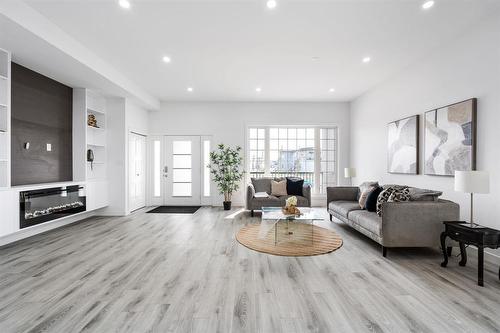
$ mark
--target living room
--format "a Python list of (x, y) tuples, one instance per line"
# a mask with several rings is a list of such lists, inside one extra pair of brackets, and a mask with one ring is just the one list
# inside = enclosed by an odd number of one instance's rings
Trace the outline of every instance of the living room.
[(307, 332), (414, 332), (500, 332), (500, 224), (497, 210), (499, 157), (493, 135), (500, 120), (500, 2), (492, 0), (372, 0), (368, 1), (324, 0), (153, 1), (133, 0), (71, 1), (57, 0), (0, 1), (0, 286), (0, 332), (126, 332)]

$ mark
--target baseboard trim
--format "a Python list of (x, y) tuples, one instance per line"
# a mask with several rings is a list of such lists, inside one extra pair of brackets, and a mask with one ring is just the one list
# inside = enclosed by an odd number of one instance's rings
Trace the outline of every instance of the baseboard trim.
[(77, 214), (67, 217), (47, 222), (24, 229), (21, 229), (11, 234), (0, 237), (0, 246), (2, 246), (27, 238), (67, 225), (92, 217), (96, 215), (95, 210), (90, 212), (85, 212)]

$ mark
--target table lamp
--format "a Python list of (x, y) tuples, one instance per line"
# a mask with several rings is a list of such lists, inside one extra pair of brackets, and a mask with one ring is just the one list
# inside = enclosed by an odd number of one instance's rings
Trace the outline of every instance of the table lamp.
[(489, 193), (489, 173), (485, 171), (455, 171), (455, 191), (470, 193), (470, 226), (474, 228), (473, 215), (473, 203), (474, 193), (483, 194)]
[(348, 167), (344, 168), (344, 174), (345, 178), (349, 178), (350, 180), (350, 184), (352, 187), (352, 177), (356, 177), (356, 169), (351, 167)]

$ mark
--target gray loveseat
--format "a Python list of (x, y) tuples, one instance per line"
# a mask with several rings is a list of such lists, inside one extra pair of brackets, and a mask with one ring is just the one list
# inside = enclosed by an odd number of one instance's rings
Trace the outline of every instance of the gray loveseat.
[(382, 204), (382, 217), (378, 217), (377, 213), (361, 209), (358, 200), (359, 187), (327, 187), (327, 209), (330, 215), (330, 219), (335, 218), (346, 223), (358, 231), (382, 245), (383, 256), (386, 256), (387, 248), (400, 247), (438, 247), (440, 243), (440, 234), (443, 230), (443, 221), (459, 220), (459, 205), (450, 201), (430, 198), (404, 202), (387, 202)]
[[(252, 183), (247, 188), (246, 208), (251, 211), (251, 215), (254, 216), (254, 211), (263, 209), (261, 207), (281, 207), (285, 206), (285, 200), (293, 195), (280, 196), (278, 197), (271, 195), (271, 180), (280, 181), (286, 178), (275, 178), (266, 177), (262, 178), (251, 178)], [(309, 184), (304, 184), (303, 189), (303, 196), (294, 195), (297, 197), (297, 207), (311, 207), (311, 188)], [(269, 196), (265, 198), (255, 198), (255, 192), (266, 192)]]

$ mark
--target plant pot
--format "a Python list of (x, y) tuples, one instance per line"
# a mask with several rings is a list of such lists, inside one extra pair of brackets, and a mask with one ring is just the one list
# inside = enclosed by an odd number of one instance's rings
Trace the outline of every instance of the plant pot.
[(231, 208), (231, 201), (224, 201), (223, 204), (224, 210), (230, 210)]

